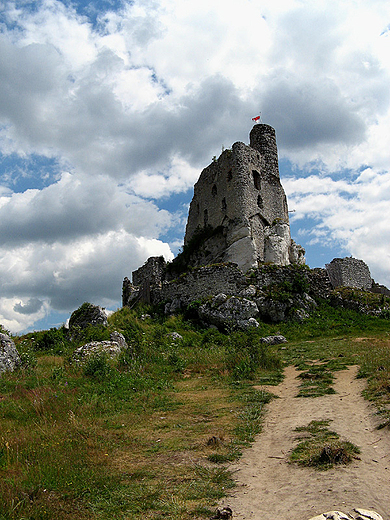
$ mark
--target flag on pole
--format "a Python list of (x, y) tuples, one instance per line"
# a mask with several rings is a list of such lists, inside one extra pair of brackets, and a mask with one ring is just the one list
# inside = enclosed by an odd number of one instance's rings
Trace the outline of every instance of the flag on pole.
[(252, 121), (256, 121), (255, 122), (259, 121), (261, 116), (259, 115), (257, 116), (253, 118), (252, 117)]

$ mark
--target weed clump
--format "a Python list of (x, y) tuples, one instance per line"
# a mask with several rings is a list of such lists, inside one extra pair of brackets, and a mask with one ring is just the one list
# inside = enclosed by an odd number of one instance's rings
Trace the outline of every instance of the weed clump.
[[(304, 433), (304, 436), (299, 438), (300, 442), (298, 444), (290, 454), (290, 462), (296, 463), (303, 466), (308, 466), (320, 470), (327, 470), (337, 465), (345, 465), (358, 458), (358, 454), (360, 453), (360, 449), (349, 441), (340, 440), (338, 433), (328, 430), (329, 420), (311, 421), (308, 426), (298, 427), (295, 431)], [(309, 433), (309, 438), (306, 437)]]
[(298, 397), (316, 397), (329, 394), (334, 394), (336, 390), (331, 386), (334, 380), (334, 376), (326, 364), (322, 364), (318, 365), (314, 365), (302, 372), (298, 376), (302, 381)]

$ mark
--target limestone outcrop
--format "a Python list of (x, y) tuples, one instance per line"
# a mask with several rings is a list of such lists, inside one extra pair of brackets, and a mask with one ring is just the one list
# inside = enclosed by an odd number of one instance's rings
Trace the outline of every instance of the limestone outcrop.
[(277, 335), (264, 337), (260, 339), (260, 342), (267, 345), (276, 345), (280, 344), (287, 343), (287, 339), (282, 335)]
[(89, 326), (101, 325), (106, 326), (107, 324), (107, 315), (104, 309), (96, 305), (89, 303), (85, 302), (76, 310), (72, 313), (69, 322), (69, 328), (71, 329), (77, 327), (83, 329)]
[(6, 334), (0, 332), (0, 373), (8, 371), (12, 371), (19, 365), (21, 361), (13, 340)]
[(199, 308), (198, 313), (201, 320), (208, 325), (213, 325), (220, 329), (236, 328), (244, 330), (254, 327), (258, 327), (259, 325), (255, 318), (259, 313), (256, 303), (245, 298), (238, 298), (234, 296), (229, 297), (225, 294), (221, 293), (205, 303)]
[(293, 293), (288, 297), (279, 299), (274, 297), (271, 295), (262, 295), (255, 299), (262, 319), (274, 323), (278, 323), (289, 319), (293, 319), (300, 322), (309, 317), (311, 313), (317, 305), (314, 299), (305, 292), (303, 294)]
[(110, 340), (90, 342), (76, 349), (73, 354), (72, 358), (74, 362), (84, 362), (91, 356), (104, 353), (109, 358), (115, 358), (119, 356), (123, 349), (129, 348), (124, 337), (121, 333), (115, 331), (110, 334)]

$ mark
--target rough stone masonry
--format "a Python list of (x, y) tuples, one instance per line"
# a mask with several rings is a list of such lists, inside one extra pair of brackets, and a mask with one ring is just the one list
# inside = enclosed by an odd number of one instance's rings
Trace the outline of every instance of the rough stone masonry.
[(194, 195), (190, 206), (184, 243), (189, 244), (192, 238), (203, 229), (210, 227), (215, 231), (204, 243), (201, 249), (194, 257), (193, 265), (205, 265), (218, 262), (234, 262), (244, 272), (265, 262), (283, 266), (291, 264), (305, 264), (304, 249), (291, 241), (287, 202), (285, 193), (280, 181), (275, 130), (271, 126), (264, 124), (256, 124), (250, 132), (250, 146), (237, 141), (230, 150), (226, 150), (206, 168), (202, 172), (198, 181), (194, 187)]

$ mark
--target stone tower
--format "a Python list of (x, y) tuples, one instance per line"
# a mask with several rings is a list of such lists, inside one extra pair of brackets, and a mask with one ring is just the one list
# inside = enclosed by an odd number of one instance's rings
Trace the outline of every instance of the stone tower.
[(234, 262), (245, 272), (263, 262), (285, 265), (292, 263), (305, 263), (304, 250), (291, 240), (287, 203), (285, 193), (280, 181), (275, 131), (270, 125), (256, 124), (250, 132), (250, 146), (240, 142), (235, 143), (231, 150), (226, 150), (203, 171), (194, 187), (194, 195), (190, 206), (184, 242), (188, 246), (194, 237), (203, 234), (206, 238), (202, 245), (194, 254), (191, 265), (203, 265), (218, 262)]

